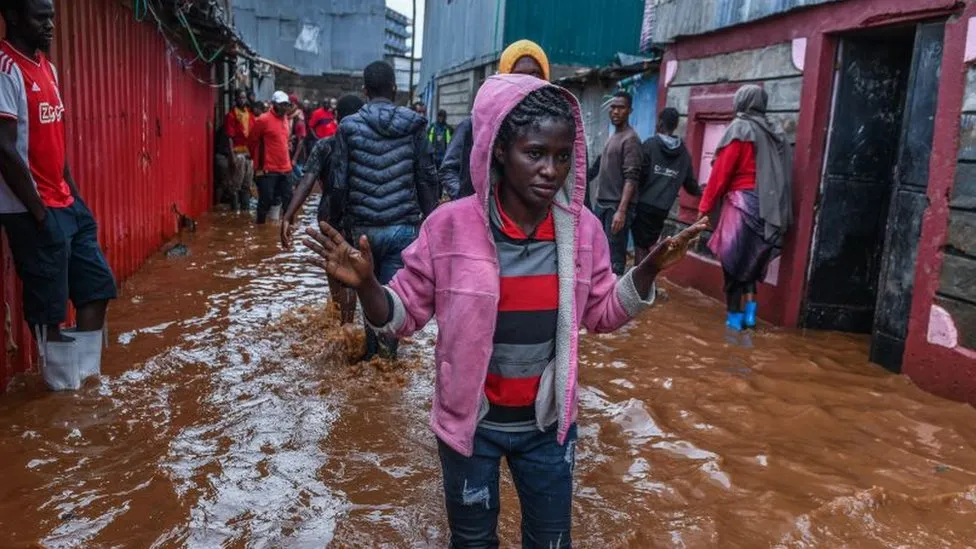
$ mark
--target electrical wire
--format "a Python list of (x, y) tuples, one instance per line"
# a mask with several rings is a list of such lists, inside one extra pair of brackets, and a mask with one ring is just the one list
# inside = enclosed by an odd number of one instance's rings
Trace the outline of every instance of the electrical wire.
[(176, 13), (177, 18), (185, 28), (191, 39), (193, 45), (197, 52), (198, 58), (203, 59), (207, 64), (211, 64), (224, 50), (225, 46), (222, 46), (215, 51), (210, 57), (206, 57), (196, 38), (196, 34), (189, 24), (182, 10), (178, 10)]
[[(183, 12), (191, 7), (191, 2), (178, 8), (176, 12), (177, 19), (185, 29), (189, 35), (197, 55), (194, 59), (188, 61), (174, 53), (175, 56), (185, 68), (193, 65), (198, 59), (203, 61), (208, 64), (212, 63), (225, 51), (225, 45), (218, 48), (212, 55), (208, 56), (204, 54), (196, 38), (196, 34), (192, 29)], [(169, 45), (171, 41), (169, 35), (176, 37), (178, 33), (175, 30), (168, 27), (162, 20), (154, 8), (152, 0), (136, 0), (144, 5), (146, 10), (156, 22), (157, 29)]]
[[(201, 84), (214, 88), (220, 88), (226, 86), (233, 80), (236, 75), (236, 71), (224, 82), (219, 84), (199, 78), (194, 72), (191, 68), (196, 61), (201, 58), (200, 51), (194, 59), (188, 61), (178, 53), (181, 48), (175, 45), (166, 32), (176, 34), (164, 24), (156, 12), (150, 0), (141, 0), (144, 1), (148, 11), (156, 22), (158, 31), (167, 45), (167, 54), (173, 57), (180, 65), (183, 69), (191, 69), (186, 71), (194, 80)], [(208, 63), (212, 62), (216, 58), (216, 54)], [(218, 54), (223, 50), (222, 46)]]

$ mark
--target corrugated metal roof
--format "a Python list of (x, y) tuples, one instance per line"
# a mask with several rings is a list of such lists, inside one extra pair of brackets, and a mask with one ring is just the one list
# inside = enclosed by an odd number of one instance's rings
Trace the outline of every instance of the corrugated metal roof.
[(591, 66), (607, 66), (618, 52), (638, 54), (644, 0), (523, 0), (508, 3), (505, 13), (504, 43), (508, 44), (520, 39), (527, 38), (539, 43), (546, 52), (552, 64)]
[(653, 16), (653, 37), (655, 43), (662, 44), (672, 42), (676, 37), (702, 34), (788, 12), (796, 9), (844, 0), (646, 0), (650, 3), (656, 4)]
[(423, 66), (420, 82), (422, 88), (428, 85), (434, 76), (448, 70), (474, 61), (489, 62), (496, 58), (502, 47), (502, 29), (506, 0), (472, 0), (464, 1), (430, 0), (426, 3), (424, 27)]
[(235, 26), (243, 37), (260, 55), (296, 69), (302, 74), (345, 73), (361, 70), (370, 63), (384, 57), (386, 9), (384, 0), (232, 0)]

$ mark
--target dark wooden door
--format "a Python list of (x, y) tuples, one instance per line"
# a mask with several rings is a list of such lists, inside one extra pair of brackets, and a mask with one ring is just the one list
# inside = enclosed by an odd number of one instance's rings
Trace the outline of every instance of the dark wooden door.
[(927, 191), (943, 46), (944, 22), (921, 24), (917, 30), (906, 101), (894, 188), (890, 203), (879, 289), (872, 336), (871, 360), (895, 372), (900, 372), (911, 310), (913, 286), (915, 278), (917, 254), (923, 214), (928, 204)]
[(873, 325), (888, 209), (893, 187), (893, 171), (898, 157), (900, 132), (913, 46), (911, 40), (891, 41), (878, 37), (842, 38), (839, 48), (835, 84), (835, 95), (809, 268), (802, 324), (810, 328), (870, 333)]

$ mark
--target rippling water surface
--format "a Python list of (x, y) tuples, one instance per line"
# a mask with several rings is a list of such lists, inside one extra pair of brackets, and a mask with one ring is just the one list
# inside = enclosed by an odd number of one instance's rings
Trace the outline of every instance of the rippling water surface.
[[(434, 381), (430, 363), (436, 330), (431, 326), (407, 343), (403, 363), (348, 364), (362, 338), (356, 330), (341, 329), (326, 314), (327, 285), (320, 274), (300, 261), (303, 251), (281, 252), (275, 227), (255, 228), (244, 218), (224, 214), (204, 219), (185, 259), (157, 258), (127, 284), (111, 312), (112, 343), (104, 359), (104, 377), (74, 394), (49, 394), (36, 376), (20, 378), (0, 402), (0, 547), (419, 547), (444, 547), (446, 535), (435, 441), (425, 425)], [(731, 337), (723, 331), (721, 305), (693, 291), (667, 287), (667, 298), (628, 330), (609, 336), (585, 336), (582, 344), (580, 426), (574, 523), (579, 547), (976, 548), (976, 409), (925, 394), (906, 380), (867, 363), (865, 338), (821, 332), (798, 333), (766, 327), (753, 334)], [(517, 497), (505, 474), (501, 526), (505, 547), (518, 547)]]

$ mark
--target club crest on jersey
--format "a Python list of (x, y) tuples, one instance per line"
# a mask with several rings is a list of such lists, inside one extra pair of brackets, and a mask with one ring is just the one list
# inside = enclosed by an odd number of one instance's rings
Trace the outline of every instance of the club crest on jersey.
[(40, 122), (43, 124), (49, 124), (59, 122), (62, 120), (64, 109), (63, 105), (52, 105), (48, 103), (40, 103), (39, 106)]

